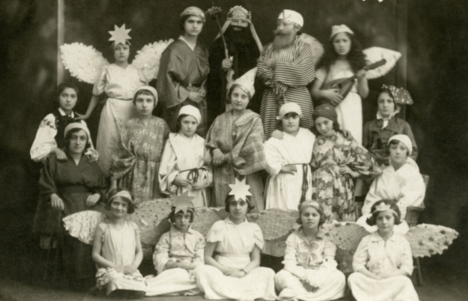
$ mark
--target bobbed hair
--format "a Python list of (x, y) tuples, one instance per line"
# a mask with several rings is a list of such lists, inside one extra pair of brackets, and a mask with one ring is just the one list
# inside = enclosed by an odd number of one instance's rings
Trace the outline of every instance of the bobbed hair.
[[(400, 144), (401, 142), (397, 140), (393, 140), (388, 143), (388, 144), (385, 148), (386, 155), (389, 156), (390, 154), (390, 148), (391, 146)], [(409, 156), (410, 150), (408, 149), (406, 154), (407, 156), (408, 158)], [(402, 144), (404, 145), (403, 142)], [(405, 146), (406, 148), (406, 145)]]
[(156, 99), (154, 97), (153, 93), (150, 92), (150, 91), (143, 89), (141, 90), (139, 90), (134, 96), (132, 101), (134, 105), (136, 104), (136, 100), (139, 95), (149, 95), (153, 97), (154, 108), (155, 106), (156, 108)]
[[(175, 223), (175, 219), (177, 214), (175, 211), (175, 207), (174, 206), (171, 210), (171, 212), (168, 217), (171, 223)], [(192, 223), (193, 223), (194, 219), (194, 211), (189, 209), (187, 212), (189, 212), (191, 216), (189, 222)]]
[(302, 225), (301, 215), (303, 210), (306, 208), (311, 207), (313, 208), (319, 213), (320, 217), (319, 223), (318, 227), (320, 228), (326, 221), (326, 216), (325, 216), (322, 204), (318, 204), (320, 203), (314, 201), (313, 203), (315, 203), (319, 206), (306, 206), (304, 207), (300, 206), (304, 203), (300, 203), (298, 206), (299, 214), (298, 218), (296, 222), (297, 224)]
[[(108, 193), (107, 197), (109, 201), (113, 196), (122, 191), (126, 191), (133, 197), (132, 193), (128, 190), (123, 188), (118, 187), (118, 188), (111, 189)], [(127, 209), (127, 213), (130, 214), (134, 213), (135, 209), (135, 206), (132, 201), (124, 197), (120, 197), (121, 199), (126, 201), (128, 205)], [(111, 208), (110, 206), (112, 202), (115, 198), (110, 201), (111, 202), (107, 201), (105, 207), (106, 210), (110, 210)]]
[(77, 100), (78, 99), (79, 93), (79, 88), (74, 84), (70, 82), (63, 82), (57, 87), (56, 92), (55, 99), (57, 102), (58, 103), (60, 98), (60, 94), (67, 88), (71, 88), (72, 89), (76, 92), (77, 96)]
[[(347, 54), (347, 58), (352, 68), (355, 73), (361, 69), (366, 65), (366, 58), (364, 53), (363, 53), (361, 44), (357, 40), (354, 35), (346, 32), (345, 33), (349, 38), (351, 42), (350, 52)], [(334, 48), (333, 41), (336, 35), (325, 45), (325, 53), (323, 57), (319, 63), (317, 69), (324, 67), (329, 71), (330, 66), (334, 63), (338, 56)]]
[(395, 221), (395, 225), (397, 225), (401, 223), (401, 213), (397, 205), (396, 206), (396, 201), (392, 200), (381, 200), (377, 202), (371, 207), (371, 212), (372, 216), (367, 219), (366, 223), (372, 226), (376, 225), (376, 221), (378, 216), (382, 211), (376, 211), (376, 207), (383, 203), (390, 206), (391, 209), (397, 213), (392, 213), (394, 217)]
[[(334, 131), (339, 132), (343, 134), (343, 132), (341, 130), (339, 123), (337, 121), (333, 121), (333, 130), (336, 130)], [(321, 135), (317, 128), (316, 129), (315, 123), (314, 125), (311, 129), (311, 130), (317, 137)]]
[(179, 29), (183, 32), (185, 32), (185, 23), (188, 18), (193, 17), (193, 16), (197, 17), (199, 16), (191, 15), (185, 15), (179, 18)]
[[(66, 136), (65, 137), (65, 146), (64, 148), (66, 152), (68, 152), (71, 139), (72, 134), (73, 134), (79, 131), (81, 131), (83, 130), (79, 128), (75, 128), (68, 131)], [(86, 132), (85, 132), (87, 136), (88, 140), (86, 144), (86, 146), (83, 152), (84, 152), (89, 148), (91, 147), (90, 139), (91, 139)]]
[[(230, 211), (230, 203), (233, 199), (234, 201), (234, 196), (229, 194), (226, 196), (225, 203), (225, 211), (229, 213)], [(250, 196), (246, 196), (246, 200), (248, 207), (247, 213), (248, 213), (256, 207), (254, 206), (252, 206), (251, 203)]]
[(380, 89), (375, 103), (378, 108), (378, 101), (379, 97), (382, 93), (386, 93), (392, 98), (394, 105), (394, 109), (396, 110), (401, 107), (400, 106), (400, 105), (396, 103), (394, 98), (391, 92), (388, 88), (384, 87), (380, 87), (382, 88)]

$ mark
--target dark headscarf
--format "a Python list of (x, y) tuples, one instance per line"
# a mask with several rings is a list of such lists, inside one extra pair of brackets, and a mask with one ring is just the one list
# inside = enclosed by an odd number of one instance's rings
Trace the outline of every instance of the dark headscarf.
[(332, 105), (328, 104), (324, 104), (315, 108), (313, 114), (313, 118), (314, 122), (318, 117), (324, 117), (333, 121), (337, 123), (337, 117), (338, 119), (337, 113), (335, 109)]

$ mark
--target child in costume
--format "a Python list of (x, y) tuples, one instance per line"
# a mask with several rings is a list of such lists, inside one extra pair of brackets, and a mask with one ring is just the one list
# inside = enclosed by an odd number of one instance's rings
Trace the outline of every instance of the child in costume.
[(114, 153), (112, 166), (109, 172), (113, 180), (112, 187), (123, 187), (133, 192), (135, 204), (152, 199), (164, 197), (160, 187), (158, 173), (164, 146), (170, 132), (167, 123), (162, 119), (152, 115), (152, 111), (156, 107), (158, 100), (158, 96), (156, 90), (150, 86), (142, 86), (134, 92), (133, 104), (135, 105), (136, 116), (127, 121), (121, 132), (122, 143), (115, 155)]
[(201, 116), (199, 110), (195, 107), (187, 104), (180, 109), (177, 121), (177, 133), (170, 134), (162, 157), (161, 166), (159, 170), (161, 189), (164, 193), (172, 195), (180, 195), (186, 193), (194, 198), (193, 202), (196, 207), (209, 207), (209, 196), (207, 188), (212, 182), (212, 176), (211, 167), (205, 162), (211, 160), (205, 144), (205, 140), (196, 134), (197, 127), (201, 120)]
[(86, 113), (80, 118), (88, 119), (91, 115), (97, 104), (99, 97), (102, 93), (106, 93), (107, 99), (100, 116), (97, 140), (97, 149), (100, 155), (98, 162), (102, 169), (107, 175), (112, 163), (112, 157), (115, 153), (120, 145), (121, 141), (121, 132), (123, 127), (126, 123), (134, 114), (134, 108), (132, 102), (132, 97), (137, 88), (144, 85), (145, 81), (144, 77), (137, 68), (128, 62), (130, 51), (130, 37), (128, 33), (131, 29), (125, 29), (125, 24), (121, 27), (115, 26), (115, 30), (110, 32), (115, 63), (105, 66), (94, 85), (93, 94)]
[[(354, 33), (350, 28), (345, 25), (333, 25), (330, 37), (330, 42), (323, 58), (319, 64), (319, 69), (317, 70), (316, 79), (313, 83), (311, 92), (314, 99), (321, 100), (335, 106), (338, 115), (337, 119), (342, 128), (348, 130), (360, 145), (362, 142), (362, 130), (363, 126), (362, 107), (362, 99), (367, 97), (369, 93), (368, 82), (366, 76), (366, 71), (362, 70), (366, 63), (365, 56), (359, 43), (355, 38)], [(351, 90), (344, 99), (338, 92), (340, 91), (333, 89), (321, 90), (322, 86), (331, 81), (342, 78), (348, 78), (355, 74), (357, 75), (357, 79)]]
[(284, 269), (277, 273), (275, 277), (276, 288), (281, 292), (279, 296), (280, 299), (296, 299), (310, 301), (335, 300), (343, 297), (346, 282), (344, 274), (337, 269), (337, 263), (334, 258), (335, 257), (336, 247), (321, 231), (321, 227), (325, 221), (325, 217), (321, 207), (316, 201), (305, 201), (299, 205), (299, 217), (298, 222), (301, 226), (290, 235), (286, 242), (286, 254), (284, 258)]
[(274, 271), (268, 268), (260, 267), (260, 255), (264, 242), (261, 229), (257, 224), (248, 222), (246, 218), (247, 211), (252, 208), (249, 198), (249, 187), (244, 180), (240, 181), (236, 180), (236, 185), (231, 185), (232, 190), (226, 201), (226, 211), (230, 213), (227, 218), (213, 224), (206, 237), (206, 244), (204, 256), (205, 265), (197, 268), (194, 272), (198, 286), (207, 299), (242, 299), (252, 300), (260, 298), (267, 300), (275, 300), (276, 296), (274, 288)]
[(156, 277), (146, 277), (148, 288), (145, 296), (168, 295), (195, 295), (201, 293), (193, 277), (193, 269), (204, 264), (204, 253), (205, 241), (203, 235), (190, 227), (194, 219), (194, 204), (189, 200), (193, 198), (185, 195), (175, 197), (169, 219), (171, 223), (171, 229), (162, 235), (156, 247), (153, 257), (154, 264), (158, 274)]
[(377, 225), (378, 230), (375, 233), (368, 235), (362, 239), (354, 256), (353, 261), (353, 268), (355, 272), (351, 274), (348, 280), (349, 287), (357, 301), (382, 301), (395, 300), (416, 301), (420, 300), (409, 277), (413, 270), (413, 263), (412, 254), (409, 242), (404, 237), (394, 233), (394, 226), (400, 223), (401, 217), (400, 211), (393, 201), (382, 200), (375, 203), (372, 207), (371, 211), (372, 215), (367, 221), (368, 225)]
[(143, 277), (138, 270), (138, 268), (143, 258), (139, 228), (135, 223), (127, 220), (127, 214), (132, 214), (134, 211), (134, 205), (131, 195), (127, 190), (121, 189), (115, 189), (110, 192), (106, 208), (109, 211), (108, 220), (99, 223), (95, 231), (93, 246), (92, 257), (98, 268), (96, 275), (97, 288), (105, 290), (106, 294), (114, 296), (141, 297), (145, 296), (146, 285)]

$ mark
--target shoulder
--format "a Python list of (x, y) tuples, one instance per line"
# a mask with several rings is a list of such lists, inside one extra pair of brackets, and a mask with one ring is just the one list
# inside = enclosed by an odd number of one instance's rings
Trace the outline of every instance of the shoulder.
[(103, 232), (105, 232), (109, 224), (109, 222), (107, 221), (101, 221), (98, 225), (97, 229), (98, 229)]
[(167, 122), (163, 119), (159, 117), (153, 116), (152, 118), (152, 122), (158, 126), (161, 127), (168, 127), (168, 126)]
[(191, 231), (192, 235), (196, 237), (198, 241), (199, 240), (204, 240), (204, 236), (201, 233), (196, 230), (192, 228), (191, 227)]
[(139, 228), (137, 224), (135, 222), (131, 221), (127, 221), (128, 225), (132, 228), (136, 230), (139, 230)]
[(224, 220), (220, 220), (216, 222), (212, 225), (211, 230), (217, 230), (224, 229), (226, 225), (225, 221)]
[(396, 244), (400, 246), (409, 247), (410, 245), (409, 241), (403, 236), (398, 234), (394, 234), (394, 240)]

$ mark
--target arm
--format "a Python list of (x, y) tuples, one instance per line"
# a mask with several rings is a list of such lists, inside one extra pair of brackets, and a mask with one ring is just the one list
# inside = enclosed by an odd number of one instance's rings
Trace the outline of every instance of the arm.
[(266, 171), (273, 177), (279, 174), (282, 170), (282, 169), (286, 162), (285, 161), (282, 157), (280, 153), (275, 146), (276, 142), (278, 142), (276, 138), (271, 138), (264, 144), (266, 163)]
[(354, 272), (360, 273), (372, 279), (374, 279), (378, 280), (377, 276), (373, 273), (372, 273), (367, 269), (366, 265), (369, 260), (369, 253), (368, 248), (369, 240), (369, 236), (365, 236), (361, 241), (356, 252), (353, 257), (353, 268)]
[(362, 70), (360, 70), (356, 73), (357, 77), (357, 89), (358, 93), (363, 99), (367, 97), (369, 93), (368, 81), (366, 77), (366, 71)]
[(143, 258), (143, 254), (142, 249), (140, 237), (140, 232), (137, 226), (135, 224), (135, 235), (136, 245), (135, 254), (135, 258), (132, 264), (128, 266), (124, 267), (125, 274), (133, 274), (138, 268), (141, 263)]
[(295, 243), (297, 238), (296, 234), (292, 233), (287, 239), (286, 243), (286, 247), (284, 259), (283, 263), (284, 265), (284, 269), (286, 270), (301, 280), (306, 278), (306, 269), (300, 265), (296, 258), (296, 255), (299, 251), (300, 246)]
[(300, 86), (306, 86), (314, 80), (315, 76), (315, 67), (312, 58), (312, 50), (310, 45), (304, 42), (303, 41), (303, 46), (299, 50), (299, 57), (294, 60), (294, 62), (290, 62), (276, 61), (275, 64), (274, 80), (283, 84), (291, 87)]
[(233, 270), (227, 267), (226, 267), (215, 260), (213, 256), (218, 242), (207, 242), (204, 251), (204, 258), (205, 264), (213, 266), (219, 269), (224, 274), (230, 273)]
[(103, 257), (102, 257), (101, 253), (102, 247), (102, 240), (103, 232), (100, 226), (101, 225), (98, 225), (95, 232), (93, 244), (92, 254), (92, 258), (95, 263), (100, 267), (107, 268), (113, 268), (120, 272), (121, 272), (123, 267), (119, 267), (117, 266), (113, 263)]
[(155, 251), (153, 255), (153, 263), (159, 275), (160, 274), (164, 271), (164, 270), (173, 268), (169, 262), (170, 262), (174, 263), (175, 261), (171, 259), (170, 258), (169, 253), (170, 255), (170, 241), (168, 235), (168, 231), (161, 236), (161, 237), (159, 241), (156, 246)]
[(57, 132), (55, 125), (55, 116), (52, 114), (48, 114), (41, 122), (39, 127), (34, 141), (30, 151), (31, 159), (36, 162), (38, 162), (45, 158), (53, 151), (57, 148), (57, 145), (55, 139)]
[(401, 237), (401, 240), (396, 243), (399, 245), (395, 246), (399, 249), (396, 254), (399, 254), (401, 260), (400, 265), (397, 270), (386, 274), (381, 275), (381, 279), (383, 279), (400, 276), (405, 276), (410, 277), (412, 273), (413, 269), (413, 262), (411, 248), (408, 242), (405, 238)]
[(178, 180), (179, 172), (175, 167), (177, 162), (177, 158), (170, 141), (167, 141), (162, 155), (161, 160), (159, 171), (159, 179), (161, 190), (164, 193), (168, 194), (168, 195), (176, 193), (178, 186), (184, 187), (190, 184), (186, 179)]
[(321, 89), (327, 77), (327, 72), (325, 68), (320, 68), (317, 72), (316, 77), (312, 85), (310, 93), (311, 93), (312, 97), (316, 100), (324, 99), (329, 101), (332, 105), (337, 106), (343, 99), (338, 90), (334, 89), (330, 89), (324, 90)]
[(86, 120), (87, 119), (90, 117), (96, 106), (99, 99), (99, 95), (93, 95), (91, 98), (91, 99), (86, 112), (85, 114), (78, 117), (78, 118)]
[(251, 259), (250, 263), (242, 270), (247, 274), (250, 273), (252, 270), (260, 266), (261, 251), (257, 245), (255, 245), (250, 255)]

